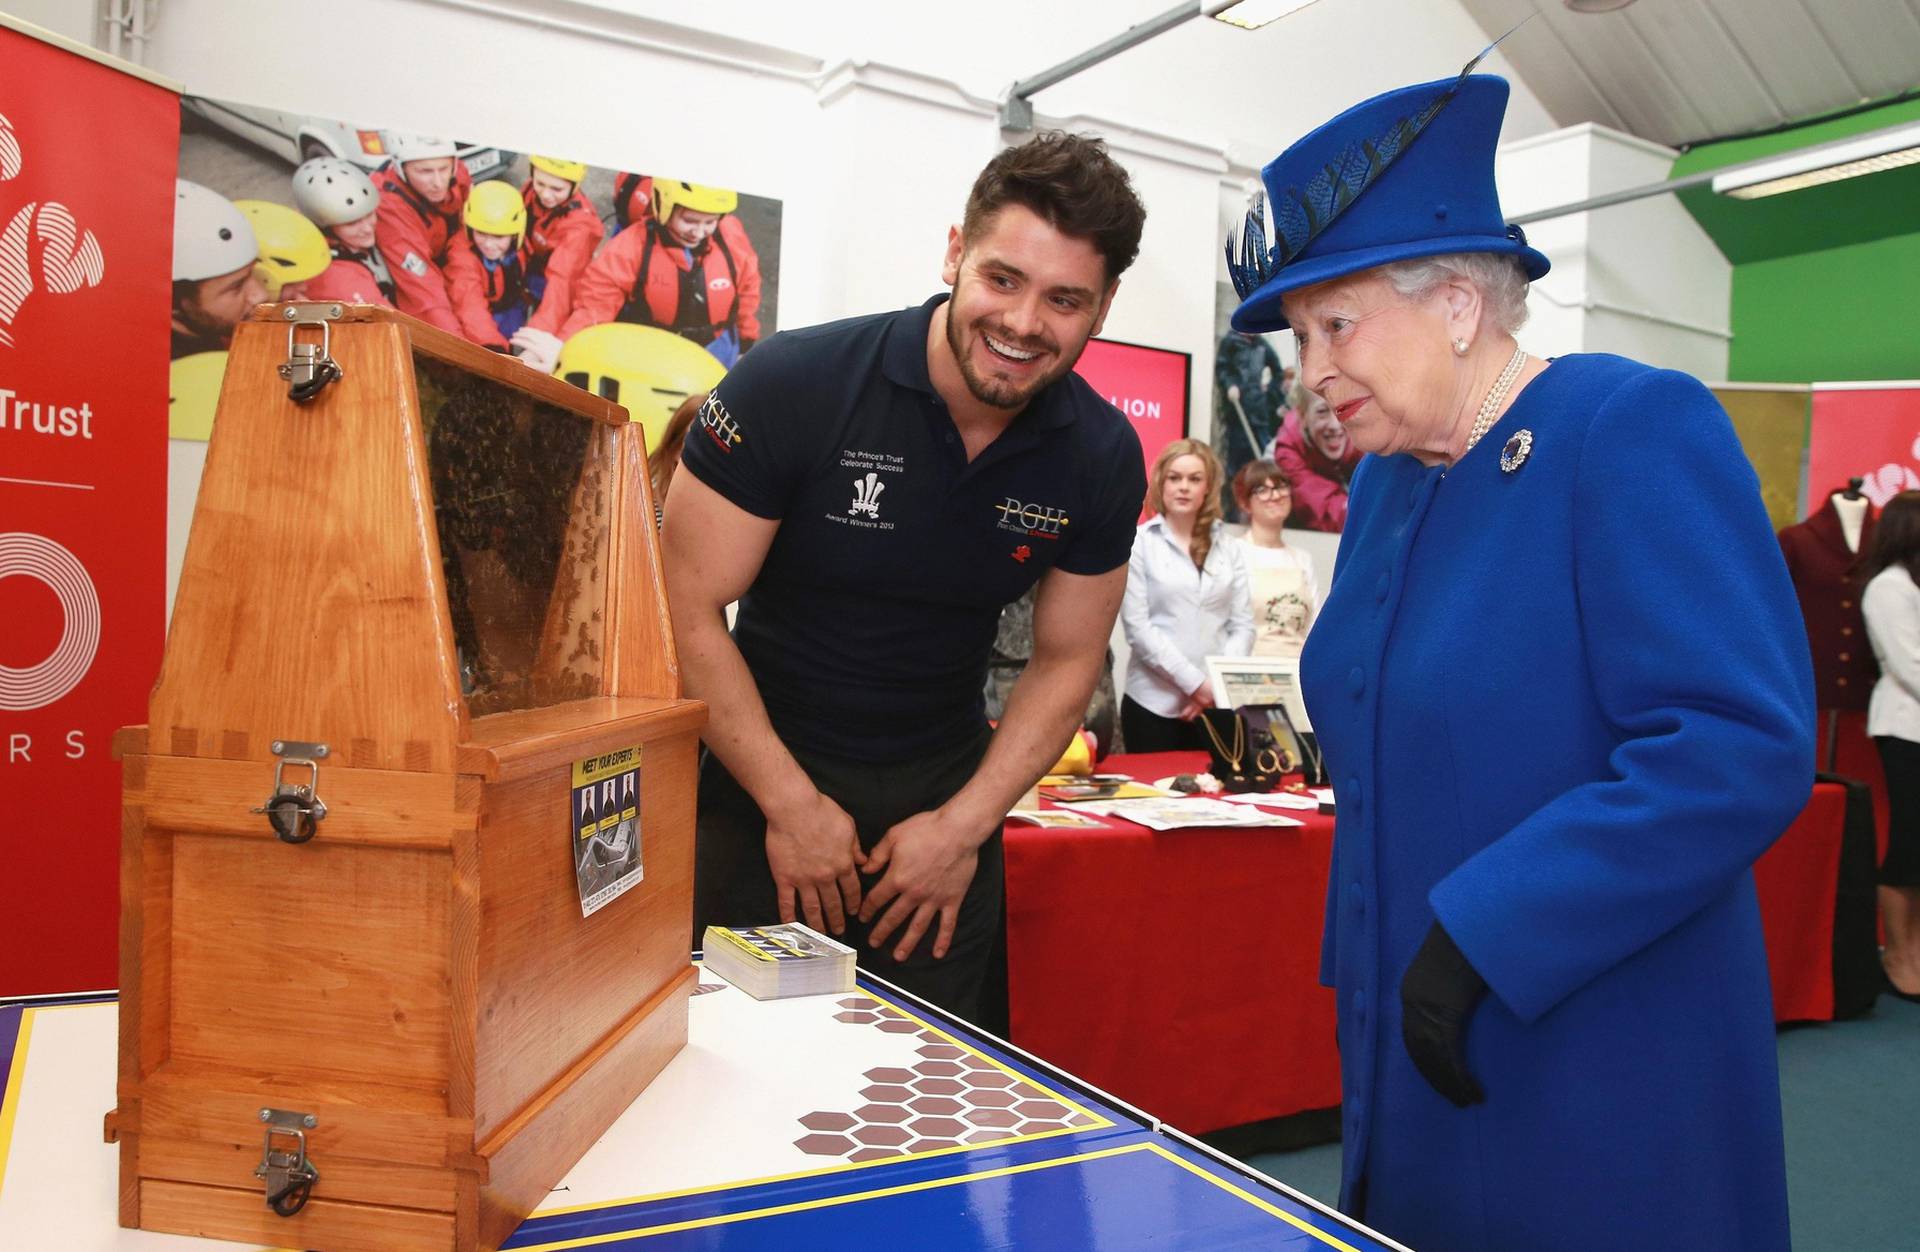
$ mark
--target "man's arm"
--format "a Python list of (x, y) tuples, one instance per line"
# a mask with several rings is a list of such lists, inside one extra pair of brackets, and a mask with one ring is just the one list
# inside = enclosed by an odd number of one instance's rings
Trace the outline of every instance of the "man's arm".
[(959, 910), (977, 864), (977, 849), (1000, 828), (1008, 810), (1057, 760), (1070, 735), (1083, 721), (1091, 694), (1106, 663), (1106, 648), (1127, 580), (1126, 565), (1091, 577), (1053, 570), (1043, 577), (1035, 605), (1031, 659), (1014, 686), (987, 753), (969, 782), (940, 808), (913, 816), (891, 828), (867, 858), (868, 873), (886, 872), (868, 893), (861, 919), (880, 918), (869, 938), (877, 948), (903, 923), (907, 924), (893, 955), (903, 961), (938, 920), (932, 955), (945, 957), (955, 932)]
[(768, 856), (782, 921), (803, 920), (814, 929), (843, 933), (846, 915), (861, 907), (861, 888), (857, 870), (864, 862), (853, 822), (839, 806), (820, 793), (775, 734), (750, 672), (726, 627), (725, 608), (748, 589), (761, 568), (780, 523), (739, 509), (690, 471), (673, 476), (663, 533), (664, 575), (686, 693), (710, 706), (704, 741), (766, 815)]

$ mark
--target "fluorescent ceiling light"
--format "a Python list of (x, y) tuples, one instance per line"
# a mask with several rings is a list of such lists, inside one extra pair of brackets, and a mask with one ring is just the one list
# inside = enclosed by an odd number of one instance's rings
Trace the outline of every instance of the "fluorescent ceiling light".
[(1740, 166), (1712, 177), (1712, 191), (1738, 199), (1754, 199), (1920, 163), (1920, 123), (1910, 123)]
[(1204, 15), (1240, 28), (1250, 30), (1257, 29), (1310, 4), (1314, 0), (1223, 0), (1208, 0), (1202, 11)]

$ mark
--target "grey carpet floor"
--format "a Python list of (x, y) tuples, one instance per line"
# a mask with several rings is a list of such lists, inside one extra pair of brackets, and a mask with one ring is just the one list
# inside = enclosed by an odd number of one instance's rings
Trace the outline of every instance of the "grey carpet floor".
[[(1883, 995), (1870, 1013), (1856, 1020), (1789, 1027), (1778, 1035), (1792, 1230), (1795, 1252), (1916, 1252), (1920, 1245), (1920, 1005)], [(1259, 1170), (1332, 1205), (1338, 1197), (1340, 1147), (1337, 1143), (1247, 1158)]]

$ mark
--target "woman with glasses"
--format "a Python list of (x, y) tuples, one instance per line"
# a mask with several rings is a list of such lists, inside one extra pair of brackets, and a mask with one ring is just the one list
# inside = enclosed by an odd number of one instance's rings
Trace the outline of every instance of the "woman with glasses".
[(1264, 458), (1247, 463), (1232, 479), (1233, 497), (1250, 521), (1246, 535), (1239, 540), (1247, 566), (1254, 632), (1252, 655), (1298, 657), (1317, 609), (1316, 577), (1310, 553), (1285, 543), (1282, 528), (1293, 508), (1292, 480), (1273, 460)]

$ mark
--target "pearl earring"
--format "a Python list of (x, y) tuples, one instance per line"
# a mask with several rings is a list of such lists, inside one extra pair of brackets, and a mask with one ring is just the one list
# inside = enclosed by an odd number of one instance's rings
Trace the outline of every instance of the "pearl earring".
[(1455, 338), (1452, 345), (1457, 355), (1464, 356), (1467, 352), (1470, 346), (1468, 341), (1463, 338)]

